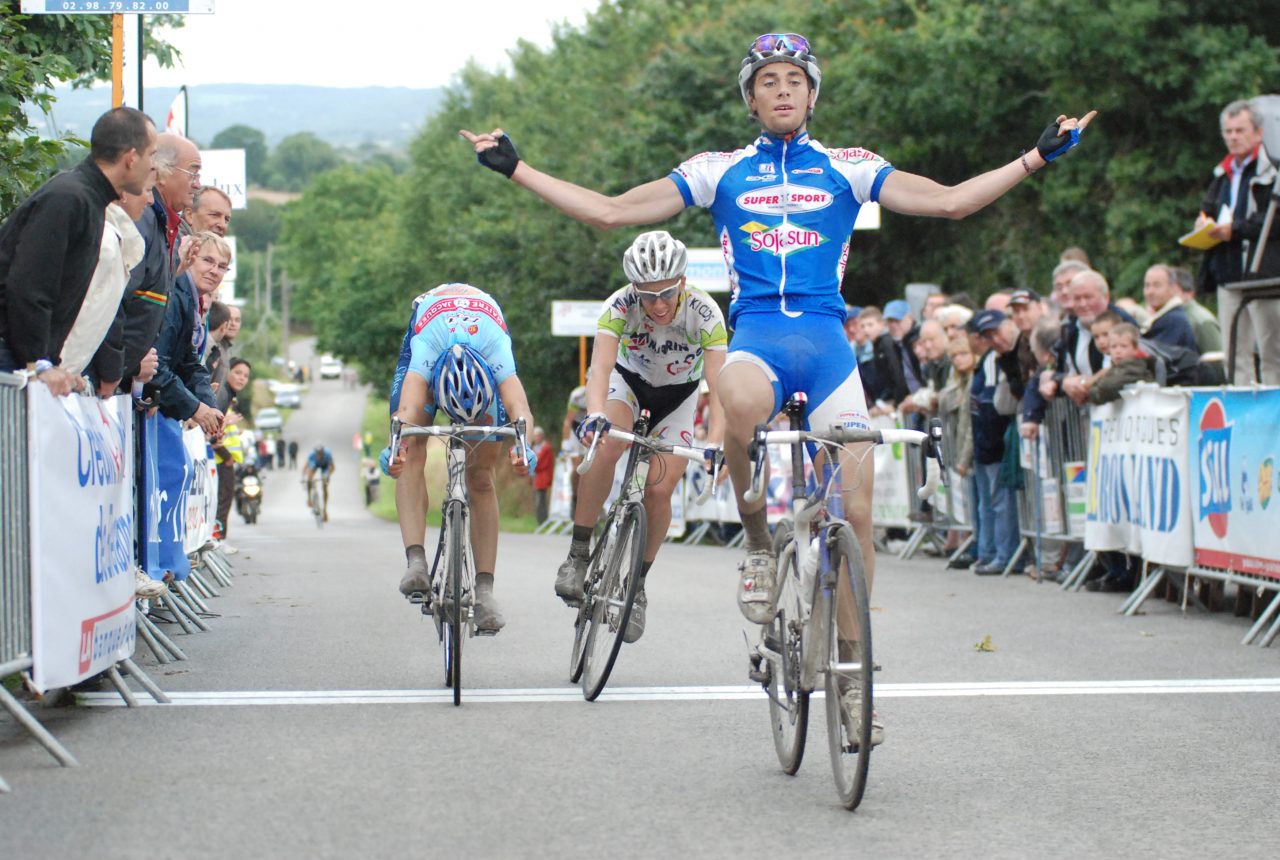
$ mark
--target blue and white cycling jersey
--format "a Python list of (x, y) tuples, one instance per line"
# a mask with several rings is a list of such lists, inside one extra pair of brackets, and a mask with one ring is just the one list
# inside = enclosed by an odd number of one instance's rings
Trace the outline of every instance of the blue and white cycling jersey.
[(711, 211), (728, 268), (732, 294), (728, 321), (736, 328), (739, 314), (779, 311), (793, 317), (808, 311), (844, 319), (845, 305), (839, 290), (849, 253), (849, 241), (861, 204), (878, 201), (881, 185), (894, 168), (880, 156), (861, 148), (829, 150), (805, 133), (789, 141), (763, 134), (747, 147), (731, 152), (706, 152), (685, 161), (670, 174), (688, 206), (701, 206)]

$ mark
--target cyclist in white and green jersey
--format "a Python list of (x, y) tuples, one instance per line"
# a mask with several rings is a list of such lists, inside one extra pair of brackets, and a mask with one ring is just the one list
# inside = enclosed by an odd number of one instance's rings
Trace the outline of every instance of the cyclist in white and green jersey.
[[(729, 341), (720, 307), (702, 290), (685, 284), (686, 247), (663, 230), (639, 235), (623, 257), (623, 268), (630, 282), (606, 300), (595, 337), (587, 386), (587, 415), (576, 432), (585, 446), (612, 424), (630, 432), (642, 408), (650, 412), (649, 440), (691, 446), (700, 381), (705, 379), (711, 392), (712, 415), (707, 441), (718, 445), (723, 433), (722, 412), (715, 391)], [(580, 480), (570, 555), (557, 571), (556, 594), (574, 607), (582, 600), (592, 534), (612, 485), (616, 464), (626, 446), (603, 438), (597, 448), (595, 466)], [(671, 496), (685, 469), (685, 460), (671, 455), (656, 456), (644, 497), (648, 529), (640, 584), (624, 640), (634, 642), (643, 634), (647, 602), (643, 582), (666, 535), (671, 516)]]

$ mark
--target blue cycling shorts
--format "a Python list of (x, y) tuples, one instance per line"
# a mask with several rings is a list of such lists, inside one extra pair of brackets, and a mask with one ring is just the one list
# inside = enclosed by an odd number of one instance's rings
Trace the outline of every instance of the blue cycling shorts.
[(739, 315), (725, 364), (744, 361), (761, 368), (772, 384), (775, 398), (774, 414), (778, 413), (793, 393), (804, 392), (808, 399), (804, 429), (826, 429), (833, 425), (865, 429), (869, 427), (869, 417), (854, 352), (847, 339), (842, 321), (835, 316), (809, 312), (793, 317), (779, 312), (745, 313)]

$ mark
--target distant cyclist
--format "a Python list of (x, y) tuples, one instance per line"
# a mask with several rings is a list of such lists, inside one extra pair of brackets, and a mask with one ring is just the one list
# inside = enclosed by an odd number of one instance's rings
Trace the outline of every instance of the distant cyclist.
[[(524, 388), (516, 373), (510, 338), (500, 306), (492, 296), (468, 284), (452, 283), (440, 285), (415, 299), (411, 322), (403, 342), (391, 393), (391, 413), (408, 424), (431, 425), (440, 406), (453, 421), (465, 424), (504, 424), (522, 417), (530, 429), (534, 426)], [(471, 515), (471, 539), (476, 566), (475, 625), (481, 631), (494, 634), (506, 624), (493, 595), (499, 525), (499, 512), (493, 474), (503, 446), (500, 441), (479, 441), (468, 454), (466, 478)], [(402, 594), (429, 593), (430, 569), (424, 546), (426, 514), (430, 506), (425, 476), (426, 437), (404, 438), (397, 459), (387, 463), (388, 474), (397, 478), (396, 505), (408, 565), (399, 585)], [(515, 473), (526, 477), (536, 466), (536, 457), (526, 448), (527, 467), (513, 446), (510, 457)]]
[[(706, 379), (714, 400), (708, 442), (719, 443), (722, 425), (715, 391), (729, 341), (720, 309), (706, 293), (685, 283), (686, 246), (663, 230), (639, 235), (623, 256), (623, 269), (630, 283), (606, 299), (594, 342), (586, 395), (588, 413), (577, 430), (584, 444), (590, 444), (594, 435), (614, 425), (630, 432), (642, 408), (650, 411), (649, 439), (673, 444), (692, 446), (700, 380)], [(558, 570), (555, 592), (571, 606), (581, 602), (589, 555), (589, 541), (613, 483), (615, 466), (627, 446), (601, 439), (593, 467), (581, 479), (569, 556)], [(671, 497), (687, 461), (672, 455), (655, 457), (643, 498), (648, 525), (640, 583), (624, 640), (632, 643), (643, 635), (647, 603), (643, 582), (664, 540), (671, 517)]]
[[(893, 168), (885, 159), (863, 148), (829, 149), (810, 137), (807, 130), (823, 77), (809, 41), (796, 33), (768, 33), (754, 39), (738, 69), (739, 92), (761, 133), (751, 144), (733, 152), (704, 152), (682, 163), (671, 174), (610, 197), (538, 171), (520, 159), (511, 140), (500, 128), (486, 134), (461, 133), (474, 147), (480, 164), (503, 174), (573, 218), (603, 228), (647, 224), (669, 219), (691, 205), (710, 209), (729, 272), (732, 294), (729, 319), (734, 334), (719, 391), (726, 418), (725, 450), (749, 553), (739, 568), (738, 602), (746, 619), (765, 624), (776, 612), (775, 568), (764, 500), (748, 503), (741, 494), (749, 487), (749, 445), (755, 425), (769, 420), (794, 391), (809, 395), (805, 427), (864, 427), (869, 420), (855, 360), (843, 331), (845, 304), (840, 292), (859, 206), (873, 201), (901, 214), (961, 218), (981, 209), (1075, 145), (1094, 113), (1079, 119), (1060, 116), (1045, 130), (1034, 149), (996, 169), (951, 187)], [(845, 509), (861, 544), (869, 586), (874, 572), (871, 512), (872, 474), (850, 472), (845, 478)], [(850, 643), (841, 641), (840, 652), (853, 653)]]
[(329, 518), (327, 508), (329, 497), (329, 480), (336, 467), (332, 452), (322, 443), (317, 442), (309, 454), (303, 472), (302, 481), (303, 487), (309, 487), (313, 477), (317, 476), (322, 480), (323, 498), (323, 521), (327, 522)]

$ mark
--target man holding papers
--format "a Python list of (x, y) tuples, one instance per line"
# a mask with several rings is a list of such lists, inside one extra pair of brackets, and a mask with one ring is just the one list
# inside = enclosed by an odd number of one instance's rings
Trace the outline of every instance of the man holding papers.
[[(1219, 242), (1207, 251), (1200, 270), (1199, 283), (1201, 294), (1216, 288), (1223, 336), (1229, 338), (1231, 320), (1240, 304), (1239, 293), (1221, 289), (1222, 284), (1242, 280), (1248, 271), (1278, 170), (1262, 145), (1262, 120), (1248, 101), (1238, 100), (1227, 105), (1220, 116), (1221, 130), (1229, 154), (1214, 169), (1213, 179), (1202, 202), (1195, 229), (1202, 230), (1208, 225), (1207, 236)], [(1280, 384), (1280, 300), (1253, 301), (1239, 322), (1235, 383), (1245, 385), (1259, 378), (1255, 373), (1255, 350), (1259, 357), (1261, 381), (1265, 384)], [(1275, 219), (1258, 277), (1280, 276), (1280, 218)]]

